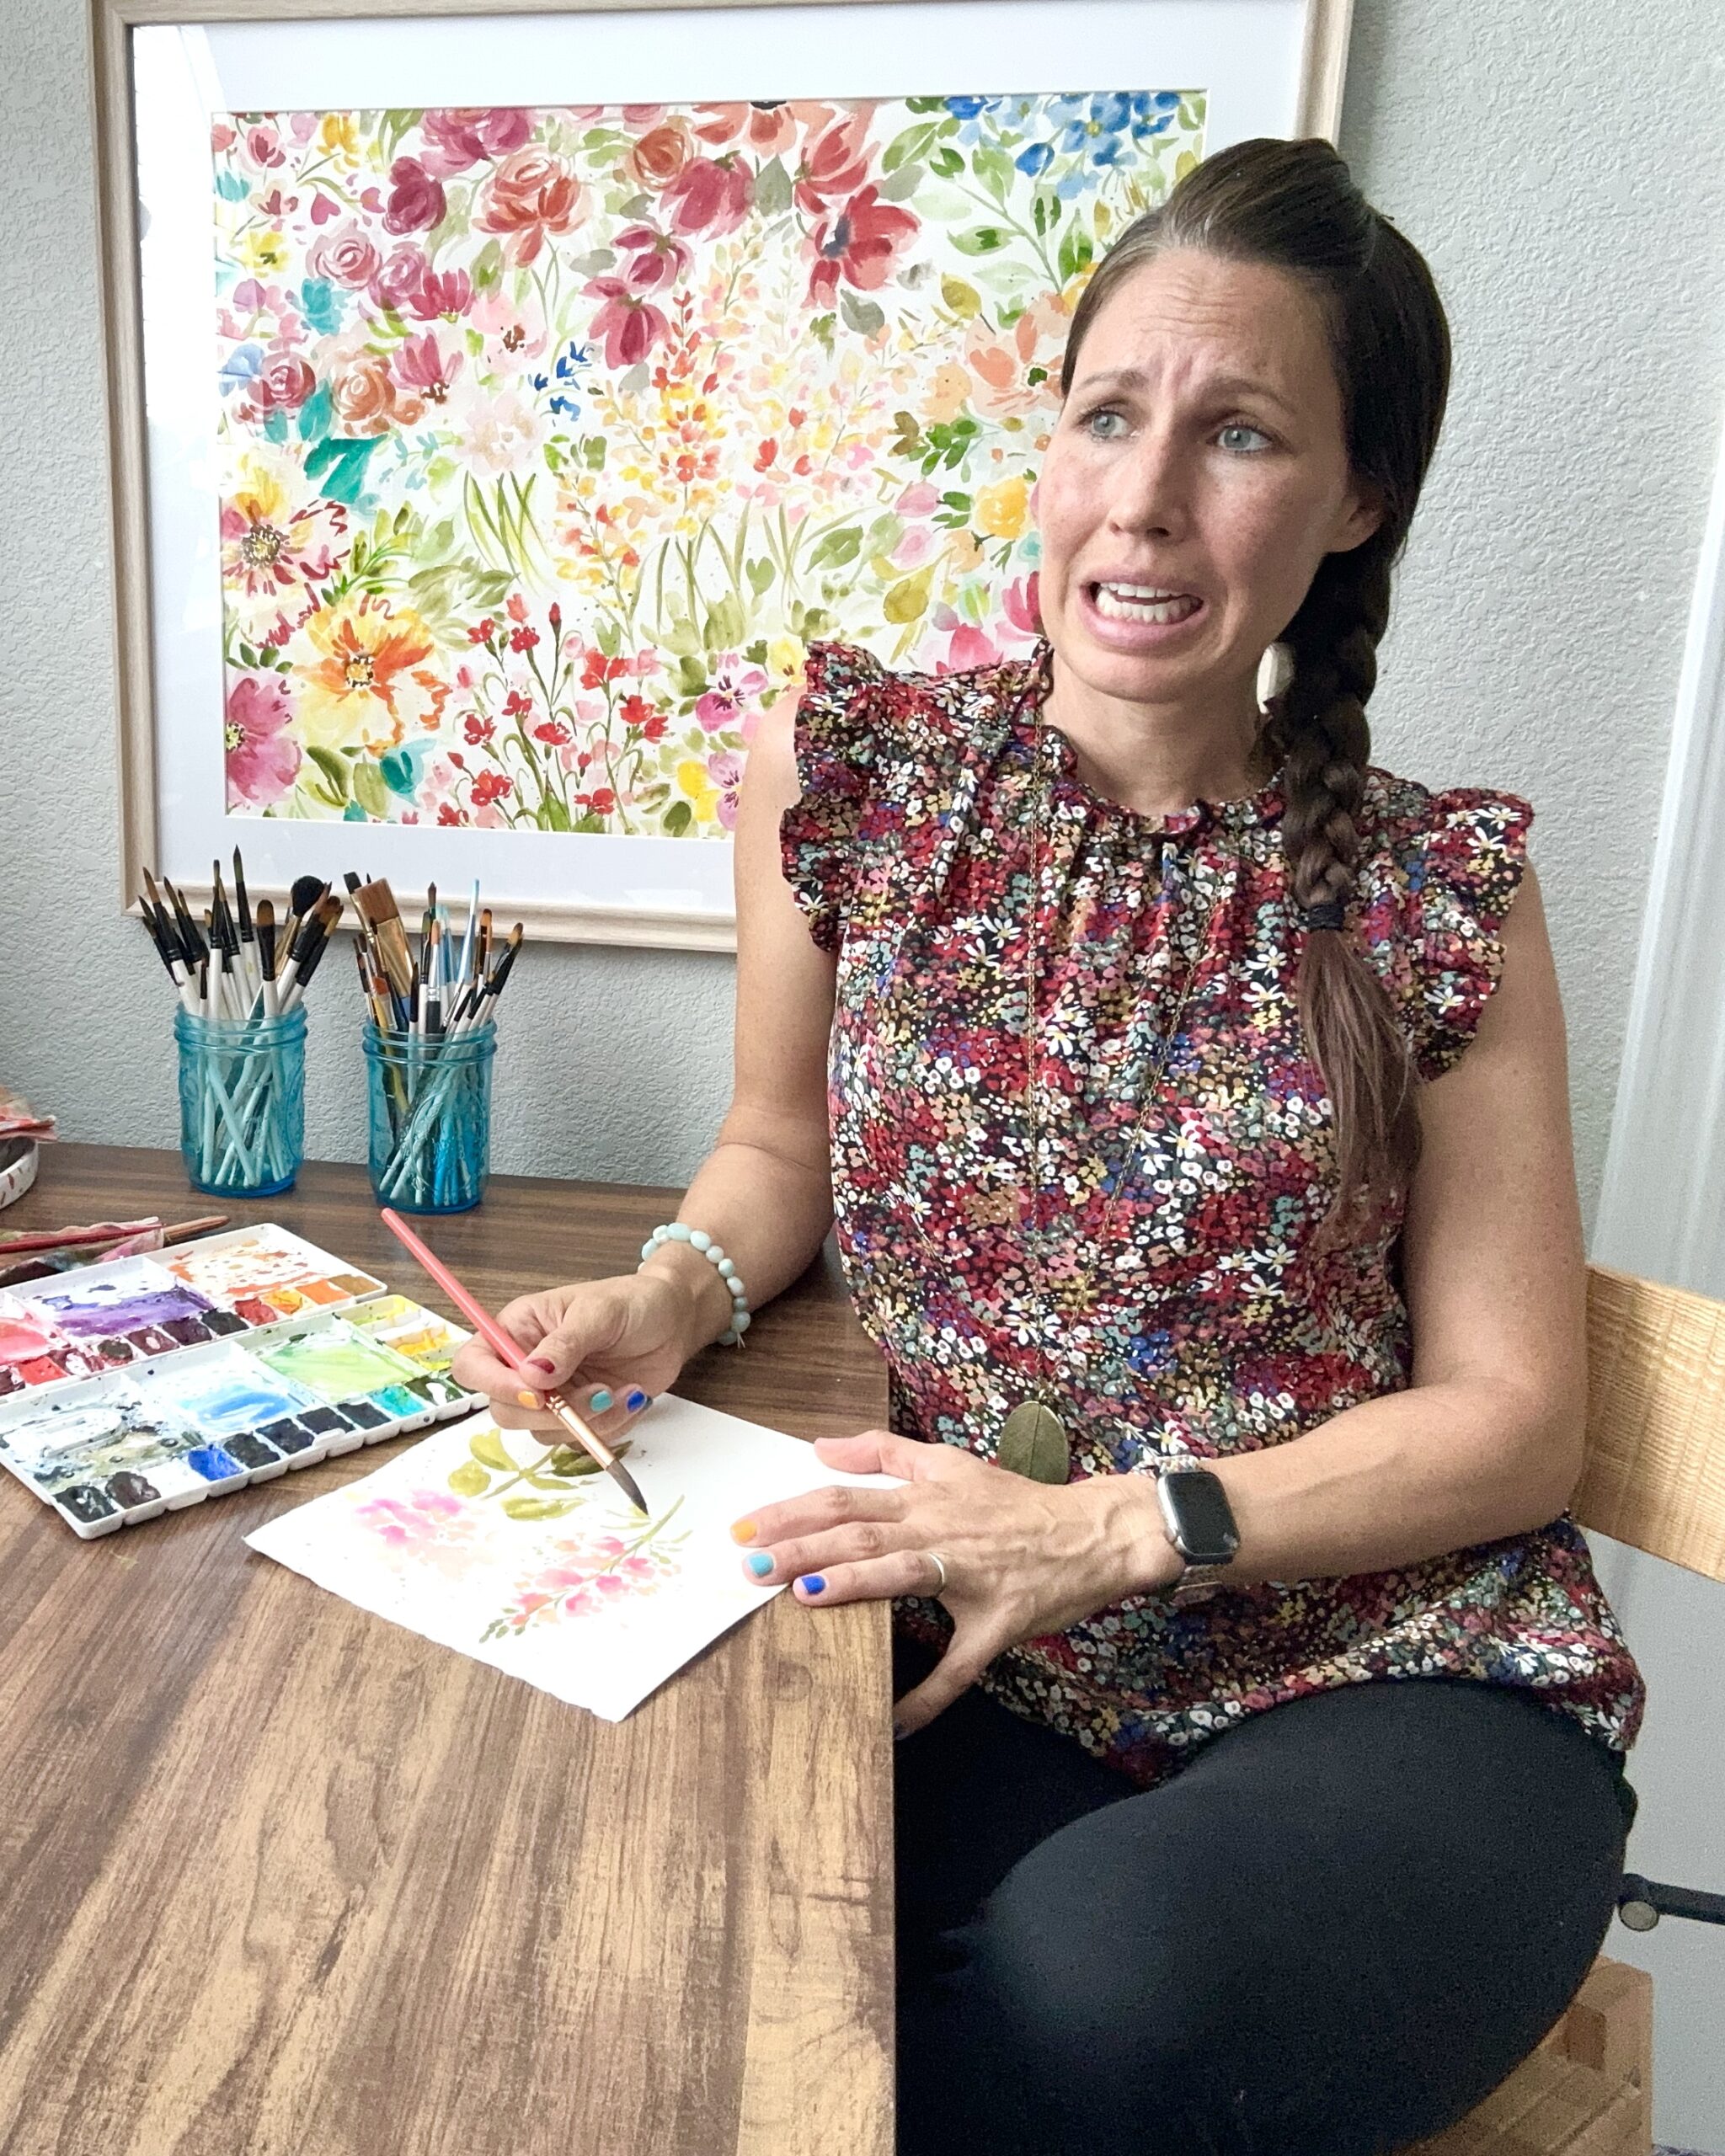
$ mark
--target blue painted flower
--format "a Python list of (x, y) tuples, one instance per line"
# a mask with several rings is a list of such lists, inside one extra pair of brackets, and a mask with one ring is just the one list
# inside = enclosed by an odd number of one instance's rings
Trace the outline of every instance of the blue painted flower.
[(222, 366), (219, 377), (223, 395), (237, 388), (245, 388), (260, 371), (264, 358), (263, 346), (254, 342), (238, 345), (227, 357)]
[(1002, 101), (997, 97), (953, 97), (945, 100), (949, 113), (961, 123), (953, 139), (963, 144), (973, 144), (983, 136), (985, 116), (992, 118)]
[(1045, 141), (1028, 144), (1017, 156), (1014, 161), (1017, 169), (1033, 179), (1044, 171), (1052, 161), (1054, 153), (1051, 145)]

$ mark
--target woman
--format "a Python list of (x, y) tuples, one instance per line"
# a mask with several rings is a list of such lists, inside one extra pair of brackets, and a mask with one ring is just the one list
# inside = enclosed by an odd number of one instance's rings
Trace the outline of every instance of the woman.
[[(1340, 2156), (1396, 2148), (1455, 2121), (1528, 2053), (1575, 1993), (1605, 1932), (1635, 1799), (1621, 1773), (1643, 1692), (1566, 1506), (1578, 1473), (1584, 1413), (1583, 1257), (1570, 1148), (1562, 1021), (1520, 799), (1470, 787), (1435, 793), (1370, 765), (1365, 714), (1397, 560), (1439, 432), (1450, 371), (1447, 323), (1425, 264), (1322, 142), (1263, 140), (1214, 155), (1119, 238), (1076, 309), (1038, 494), (1043, 638), (1032, 658), (943, 677), (894, 677), (860, 648), (815, 644), (799, 702), (756, 737), (738, 830), (737, 1097), (681, 1215), (730, 1255), (659, 1241), (635, 1274), (529, 1296), (504, 1314), (552, 1381), (597, 1386), (598, 1428), (615, 1430), (745, 1303), (757, 1307), (804, 1271), (834, 1218), (859, 1313), (889, 1360), (892, 1429), (823, 1444), (829, 1464), (905, 1478), (765, 1506), (737, 1525), (751, 1573), (810, 1606), (891, 1597), (897, 1617), (900, 2149)], [(470, 1347), (459, 1368), (520, 1422), (513, 1377)], [(1276, 643), (1286, 681), (1259, 711), (1259, 662)]]

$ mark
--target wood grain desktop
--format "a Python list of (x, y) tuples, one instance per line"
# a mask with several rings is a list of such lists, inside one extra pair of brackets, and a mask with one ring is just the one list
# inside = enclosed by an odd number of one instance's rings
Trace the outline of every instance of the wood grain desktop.
[[(889, 2156), (893, 2143), (889, 1659), (884, 1604), (812, 1613), (781, 1594), (615, 1726), (366, 1614), (244, 1549), (252, 1527), (378, 1464), (366, 1449), (88, 1544), (20, 1485), (0, 1477), (0, 2150), (6, 2156)], [(831, 1243), (799, 1282), (760, 1314), (741, 1351), (711, 1347), (684, 1369), (679, 1394), (809, 1438), (884, 1423), (884, 1366), (851, 1311)], [(492, 1308), (531, 1285), (633, 1269), (647, 1231), (674, 1212), (681, 1191), (497, 1177), (476, 1212), (430, 1223), (428, 1239)], [(169, 1151), (46, 1145), (36, 1189), (3, 1216), (7, 1228), (208, 1211)], [(363, 1170), (314, 1162), (286, 1197), (228, 1206), (235, 1225), (272, 1218), (442, 1310), (378, 1220)]]

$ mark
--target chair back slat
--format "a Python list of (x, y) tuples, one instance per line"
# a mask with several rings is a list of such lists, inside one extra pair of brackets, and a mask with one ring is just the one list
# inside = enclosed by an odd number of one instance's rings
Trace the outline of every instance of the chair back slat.
[(1698, 1572), (1725, 1582), (1725, 1303), (1602, 1267), (1589, 1266), (1588, 1312), (1589, 1406), (1584, 1470), (1569, 1508), (1578, 1524)]

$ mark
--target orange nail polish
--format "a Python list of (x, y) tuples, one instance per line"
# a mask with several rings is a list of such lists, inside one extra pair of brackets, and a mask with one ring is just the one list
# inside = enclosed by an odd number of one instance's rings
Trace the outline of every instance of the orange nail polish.
[(525, 1408), (536, 1411), (541, 1408), (542, 1404), (540, 1396), (530, 1390), (520, 1390), (516, 1396), (517, 1404)]
[(730, 1530), (734, 1540), (740, 1544), (745, 1544), (754, 1540), (757, 1531), (756, 1524), (751, 1519), (745, 1519), (734, 1524)]

